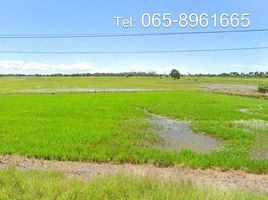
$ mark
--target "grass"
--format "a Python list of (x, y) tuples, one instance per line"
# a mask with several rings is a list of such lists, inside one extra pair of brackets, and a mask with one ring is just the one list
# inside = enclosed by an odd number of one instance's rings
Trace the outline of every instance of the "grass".
[(268, 83), (266, 82), (261, 82), (263, 83), (259, 83), (258, 86), (257, 91), (261, 93), (267, 93), (268, 91)]
[(128, 77), (130, 78), (122, 77), (67, 77), (69, 78), (63, 77), (12, 77), (6, 78), (0, 78), (0, 93), (7, 93), (28, 92), (57, 91), (66, 90), (75, 91), (78, 89), (102, 89), (115, 88), (122, 89), (126, 88), (143, 89), (178, 89), (182, 90), (189, 89), (193, 89), (196, 87), (187, 86), (183, 86), (181, 82), (169, 78), (145, 77)]
[[(192, 167), (206, 168), (219, 167), (223, 169), (242, 169), (250, 172), (261, 173), (268, 173), (268, 161), (255, 160), (250, 157), (250, 151), (255, 147), (257, 139), (254, 134), (234, 126), (232, 121), (239, 120), (259, 120), (268, 121), (268, 103), (265, 99), (261, 99), (193, 91), (179, 91), (175, 92), (151, 92), (83, 94), (58, 94), (54, 95), (46, 94), (0, 95), (0, 154), (15, 154), (33, 156), (39, 158), (65, 160), (77, 160), (101, 162), (110, 162), (153, 163), (159, 165), (183, 164)], [(179, 152), (173, 152), (157, 149), (148, 144), (154, 143), (158, 138), (150, 129), (150, 125), (145, 119), (144, 108), (151, 112), (173, 118), (192, 121), (194, 130), (204, 134), (209, 134), (225, 143), (225, 148), (208, 154), (204, 154), (183, 150)], [(239, 112), (244, 108), (250, 112)]]
[(164, 77), (161, 78), (157, 77), (128, 77), (130, 78), (122, 77), (0, 77), (0, 93), (8, 93), (31, 92), (48, 92), (71, 91), (75, 91), (79, 89), (99, 89), (118, 88), (153, 89), (159, 89), (192, 90), (196, 90), (199, 88), (197, 86), (193, 86), (199, 83), (229, 83), (250, 84), (257, 85), (257, 83), (265, 81), (265, 79), (257, 78), (238, 78), (208, 77), (190, 77), (186, 76), (178, 80), (174, 80), (170, 78)]
[(232, 190), (223, 189), (210, 186), (201, 185), (196, 185), (188, 181), (166, 181), (145, 177), (118, 175), (108, 176), (102, 177), (86, 182), (79, 180), (69, 179), (63, 176), (63, 174), (55, 171), (50, 172), (33, 170), (17, 170), (13, 168), (8, 168), (0, 171), (0, 199), (21, 199), (25, 200), (36, 199), (82, 199), (134, 199), (186, 199), (219, 200), (231, 200), (240, 199), (247, 200), (254, 199), (258, 200), (267, 199), (267, 195), (231, 189)]
[(253, 148), (251, 153), (253, 157), (260, 159), (268, 159), (268, 133), (267, 135), (268, 130), (268, 126), (267, 122), (259, 120), (252, 120), (250, 121), (239, 121), (235, 122), (235, 126), (239, 127), (244, 130), (249, 132), (250, 133), (254, 134), (255, 139), (255, 143), (254, 148)]

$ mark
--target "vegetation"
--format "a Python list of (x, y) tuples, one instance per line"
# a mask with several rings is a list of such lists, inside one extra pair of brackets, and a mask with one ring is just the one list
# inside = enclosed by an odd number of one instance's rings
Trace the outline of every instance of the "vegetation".
[(254, 199), (258, 200), (267, 199), (266, 194), (257, 194), (244, 191), (234, 190), (229, 190), (221, 188), (200, 186), (194, 184), (189, 181), (165, 181), (157, 179), (153, 179), (148, 177), (128, 176), (121, 175), (101, 177), (88, 182), (84, 182), (79, 180), (69, 179), (65, 177), (61, 173), (53, 171), (51, 172), (31, 170), (23, 171), (16, 170), (13, 168), (8, 168), (0, 171), (0, 199), (21, 199), (25, 200), (38, 199), (75, 199), (79, 200), (94, 199), (162, 199), (182, 199), (223, 200), (229, 200), (242, 199), (247, 200)]
[(246, 73), (240, 72), (242, 73), (236, 72), (231, 72), (229, 73), (213, 74), (188, 74), (188, 76), (206, 77), (222, 77), (239, 78), (264, 78), (268, 77), (268, 72), (252, 72)]
[(157, 89), (169, 89), (184, 90), (193, 89), (193, 86), (181, 86), (180, 80), (172, 81), (172, 78), (161, 77), (128, 77), (130, 78), (122, 77), (2, 77), (0, 80), (0, 93), (16, 93), (23, 92), (38, 93), (44, 91), (51, 92), (64, 90), (79, 91), (79, 89), (97, 89), (118, 88), (116, 89), (124, 88)]
[(258, 92), (264, 93), (267, 93), (268, 91), (268, 83), (267, 82), (265, 83), (259, 83), (258, 86), (258, 90), (257, 88)]
[(236, 121), (234, 124), (235, 126), (240, 128), (244, 130), (249, 132), (254, 133), (255, 139), (255, 144), (253, 150), (251, 151), (252, 157), (259, 159), (268, 159), (268, 153), (267, 155), (268, 149), (268, 123), (264, 121), (260, 120), (252, 120), (250, 121)]
[(165, 74), (159, 74), (155, 72), (123, 72), (121, 73), (82, 73), (64, 74), (60, 73), (50, 74), (29, 74), (31, 75), (23, 74), (0, 74), (0, 77), (130, 77), (134, 76), (147, 77), (155, 77), (160, 76), (158, 77), (165, 76), (169, 76)]
[(180, 79), (181, 74), (180, 73), (177, 69), (172, 69), (170, 73), (170, 77), (174, 79)]
[[(30, 75), (24, 74), (0, 74), (0, 77), (120, 77), (124, 76), (126, 77), (135, 76), (152, 77), (156, 77), (169, 76), (166, 74), (162, 74), (154, 72), (144, 72), (140, 71), (142, 72), (131, 72), (111, 73), (82, 73), (64, 74), (60, 73), (50, 74), (34, 74)], [(257, 72), (252, 72), (246, 73), (240, 72), (242, 73), (236, 72), (225, 73), (215, 74), (206, 74), (202, 73), (196, 74), (186, 74), (188, 75), (187, 76), (206, 77), (229, 77), (234, 78), (232, 77), (249, 78), (264, 78), (268, 77), (268, 72), (261, 72), (255, 71)], [(182, 76), (186, 76), (186, 75), (182, 75)]]
[[(184, 76), (179, 80), (173, 80), (169, 77), (164, 76), (140, 77), (116, 77), (112, 76), (100, 77), (22, 77), (0, 77), (0, 154), (15, 154), (47, 159), (122, 163), (126, 162), (135, 163), (151, 163), (157, 165), (168, 165), (181, 164), (195, 168), (211, 168), (218, 167), (224, 170), (231, 169), (238, 169), (256, 173), (268, 173), (268, 160), (261, 157), (268, 152), (267, 140), (268, 120), (268, 101), (263, 98), (255, 98), (203, 92), (199, 91), (198, 83), (248, 84), (255, 85), (259, 82), (265, 82), (265, 78), (212, 77), (204, 76)], [(124, 199), (128, 198), (137, 199), (204, 199), (267, 199), (267, 196), (240, 191), (225, 190), (208, 187), (201, 187), (188, 182), (167, 182), (144, 177), (128, 177), (121, 175), (102, 177), (87, 183), (77, 180), (68, 179), (58, 172), (26, 171), (20, 171), (11, 168), (0, 171), (0, 199)], [(191, 121), (193, 130), (201, 134), (208, 134), (218, 139), (224, 147), (207, 154), (195, 152), (185, 149), (179, 152), (160, 149), (155, 144), (161, 140), (155, 133), (156, 128), (145, 119), (149, 112), (181, 120)], [(117, 88), (166, 89), (173, 91), (151, 92), (140, 92), (73, 94), (69, 92), (90, 88), (99, 89)], [(63, 94), (55, 94), (57, 91), (68, 91)], [(34, 94), (16, 94), (22, 92)], [(54, 94), (36, 94), (41, 92)]]
[(256, 85), (256, 89), (258, 83), (268, 81), (264, 78), (240, 78), (218, 77), (200, 77), (184, 76), (177, 80), (173, 80), (169, 77), (130, 77), (129, 78), (123, 77), (4, 77), (0, 78), (0, 93), (19, 93), (23, 92), (28, 93), (37, 93), (48, 92), (52, 93), (57, 91), (74, 92), (76, 91), (79, 92), (84, 89), (99, 89), (118, 88), (116, 89), (124, 88), (129, 89), (133, 88), (146, 89), (161, 89), (182, 90), (186, 91), (193, 90), (198, 90), (198, 84), (203, 83), (221, 83), (228, 84), (232, 83), (239, 84), (247, 84)]
[[(242, 169), (257, 173), (268, 172), (268, 161), (250, 159), (250, 152), (256, 143), (254, 134), (232, 126), (233, 120), (249, 120), (253, 118), (267, 121), (268, 101), (260, 99), (201, 92), (184, 92), (154, 92), (122, 93), (75, 94), (39, 95), (1, 95), (0, 102), (0, 154), (16, 154), (32, 156), (39, 158), (65, 160), (78, 160), (102, 162), (112, 161), (118, 163), (124, 162), (141, 163), (152, 163), (160, 165), (171, 165), (177, 163), (182, 163), (187, 166), (204, 168), (219, 167), (226, 169)], [(208, 154), (204, 154), (183, 150), (179, 152), (171, 152), (158, 149), (152, 146), (159, 138), (152, 131), (151, 126), (145, 119), (144, 108), (151, 112), (168, 117), (192, 121), (194, 130), (201, 133), (209, 134), (219, 139), (225, 144), (225, 148)], [(245, 108), (250, 112), (239, 112)]]

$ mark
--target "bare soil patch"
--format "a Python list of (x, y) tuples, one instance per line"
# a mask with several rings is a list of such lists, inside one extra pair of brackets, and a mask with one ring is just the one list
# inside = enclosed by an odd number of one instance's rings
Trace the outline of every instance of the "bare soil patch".
[(250, 96), (257, 97), (268, 97), (268, 93), (260, 93), (256, 91), (252, 90), (230, 89), (213, 89), (207, 88), (202, 91), (209, 92), (213, 92), (229, 94), (234, 95)]

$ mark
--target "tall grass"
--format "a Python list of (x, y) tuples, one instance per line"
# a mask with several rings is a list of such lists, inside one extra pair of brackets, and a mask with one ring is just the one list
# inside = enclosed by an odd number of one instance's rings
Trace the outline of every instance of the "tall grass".
[(147, 177), (138, 176), (115, 175), (102, 177), (86, 182), (80, 180), (68, 179), (58, 172), (51, 172), (31, 170), (23, 171), (12, 168), (8, 168), (0, 171), (0, 199), (13, 199), (20, 200), (45, 199), (49, 200), (58, 199), (75, 199), (79, 200), (94, 199), (116, 199), (150, 199), (154, 200), (159, 199), (186, 199), (214, 200), (257, 199), (255, 200), (267, 199), (267, 196), (265, 195), (230, 189), (229, 190), (205, 185), (200, 186), (194, 184), (189, 181), (171, 181), (155, 179)]

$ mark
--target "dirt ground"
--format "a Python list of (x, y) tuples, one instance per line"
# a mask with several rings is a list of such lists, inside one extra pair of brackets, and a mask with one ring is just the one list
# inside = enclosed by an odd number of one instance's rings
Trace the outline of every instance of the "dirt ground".
[(99, 164), (95, 163), (74, 162), (64, 161), (52, 161), (33, 159), (35, 158), (30, 159), (25, 157), (15, 156), (0, 156), (0, 169), (9, 166), (15, 166), (19, 169), (31, 169), (54, 170), (58, 170), (63, 171), (66, 176), (71, 177), (79, 177), (88, 180), (99, 176), (115, 174), (120, 174), (148, 176), (161, 179), (170, 180), (182, 179), (183, 180), (190, 180), (195, 183), (200, 184), (215, 185), (227, 188), (234, 188), (250, 190), (264, 193), (268, 193), (268, 175), (262, 175), (250, 174), (240, 171), (231, 170), (226, 172), (214, 169), (203, 170), (199, 169), (192, 169), (181, 166), (168, 167), (162, 168), (147, 164), (143, 165), (123, 164), (119, 165), (108, 163)]
[(233, 89), (212, 89), (206, 88), (202, 90), (206, 92), (211, 92), (222, 93), (234, 95), (250, 96), (257, 97), (266, 97), (264, 98), (268, 97), (268, 93), (260, 93), (256, 91), (252, 90)]

